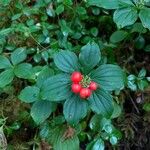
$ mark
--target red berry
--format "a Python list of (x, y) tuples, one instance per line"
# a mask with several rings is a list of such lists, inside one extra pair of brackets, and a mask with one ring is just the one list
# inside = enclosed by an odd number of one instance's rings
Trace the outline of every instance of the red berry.
[(79, 93), (80, 92), (82, 87), (81, 86), (80, 84), (74, 83), (72, 85), (72, 91), (75, 93)]
[(71, 76), (71, 78), (72, 82), (77, 83), (79, 83), (82, 79), (82, 74), (79, 72), (73, 72)]
[(92, 81), (89, 86), (90, 89), (94, 91), (98, 88), (98, 87), (97, 83)]
[(80, 97), (84, 99), (90, 97), (91, 93), (91, 90), (88, 88), (82, 88), (80, 92)]

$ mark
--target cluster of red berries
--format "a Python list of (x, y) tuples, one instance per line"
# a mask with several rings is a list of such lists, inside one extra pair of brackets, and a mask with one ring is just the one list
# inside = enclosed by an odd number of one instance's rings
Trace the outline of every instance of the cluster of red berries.
[(81, 98), (85, 99), (91, 96), (93, 90), (94, 92), (98, 87), (97, 83), (96, 83), (92, 81), (90, 81), (89, 85), (87, 87), (83, 87), (82, 83), (83, 77), (83, 75), (79, 72), (73, 72), (71, 76), (71, 81), (73, 82), (72, 85), (71, 89), (72, 87), (72, 92), (80, 95)]

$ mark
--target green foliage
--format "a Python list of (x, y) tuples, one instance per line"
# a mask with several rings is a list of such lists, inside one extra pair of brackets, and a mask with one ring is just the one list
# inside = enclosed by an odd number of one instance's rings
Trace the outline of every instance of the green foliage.
[(69, 150), (71, 148), (73, 150), (79, 150), (79, 140), (76, 134), (73, 134), (72, 138), (66, 139), (65, 138), (65, 132), (66, 128), (64, 127), (58, 127), (60, 126), (56, 127), (50, 131), (50, 134), (49, 139), (52, 144), (53, 142), (54, 148), (53, 146), (54, 150), (59, 150), (57, 149), (62, 150)]
[(96, 139), (88, 145), (87, 149), (85, 150), (104, 150), (105, 148), (104, 142), (101, 138), (97, 138), (99, 139)]
[(2, 88), (11, 83), (14, 77), (14, 74), (13, 69), (9, 68), (11, 69), (8, 69), (0, 73), (0, 87)]
[(69, 97), (70, 93), (71, 95), (71, 90), (70, 86), (71, 84), (70, 80), (70, 76), (66, 74), (58, 74), (60, 75), (53, 76), (49, 78), (46, 80), (41, 88), (41, 95), (42, 99), (48, 100), (51, 101), (60, 101), (64, 100)]
[(99, 46), (95, 43), (88, 43), (88, 44), (83, 47), (82, 46), (81, 52), (79, 56), (79, 60), (82, 66), (83, 66), (82, 70), (83, 70), (87, 73), (93, 69), (99, 62), (101, 58), (101, 55), (99, 50)]
[(14, 51), (13, 52), (11, 55), (11, 60), (14, 66), (15, 65), (16, 65), (25, 60), (27, 56), (26, 52), (24, 48), (19, 48)]
[(118, 141), (122, 136), (119, 130), (118, 130), (112, 125), (111, 120), (105, 118), (100, 115), (94, 115), (91, 120), (90, 123), (90, 128), (95, 132), (100, 132), (100, 133), (97, 138), (96, 136), (94, 139), (94, 141), (92, 141), (89, 145), (88, 143), (87, 149), (91, 149), (94, 148), (92, 149), (96, 148), (94, 149), (101, 147), (103, 149), (105, 148), (104, 143), (103, 141), (105, 140), (109, 140), (112, 145), (116, 145)]
[[(70, 75), (65, 73), (63, 74), (57, 75), (53, 77), (48, 78), (41, 89), (41, 94), (43, 99), (46, 99), (51, 101), (55, 101), (66, 100), (65, 104), (64, 105), (64, 113), (66, 120), (72, 124), (77, 124), (81, 118), (85, 117), (87, 110), (87, 104), (84, 102), (82, 102), (82, 99), (76, 96), (70, 94), (72, 93), (70, 89), (71, 86)], [(100, 51), (97, 44), (91, 43), (93, 44), (89, 44), (81, 48), (81, 52), (79, 56), (79, 57), (81, 64), (78, 64), (78, 60), (76, 55), (74, 53), (70, 52), (61, 52), (55, 55), (54, 60), (55, 63), (62, 71), (70, 73), (77, 70), (73, 69), (77, 67), (78, 66), (82, 66), (81, 68), (83, 72), (84, 73), (91, 70), (92, 69), (97, 65), (100, 60), (100, 56), (93, 60), (94, 53), (98, 55)], [(103, 65), (98, 68), (98, 69), (91, 71), (90, 75), (93, 80), (97, 82), (100, 86), (100, 88), (103, 88), (107, 90), (112, 90), (119, 89), (123, 88), (124, 82), (124, 76), (123, 72), (118, 66), (114, 65)], [(93, 111), (99, 114), (101, 114), (105, 116), (111, 116), (111, 115), (113, 111), (112, 99), (110, 95), (101, 89), (98, 89), (89, 99), (89, 105)], [(80, 113), (75, 112), (78, 110), (81, 110)], [(82, 63), (84, 60), (85, 59), (85, 63)], [(86, 63), (86, 59), (88, 60)], [(118, 81), (119, 79), (119, 82), (115, 82)], [(83, 66), (84, 69), (82, 69)]]
[(96, 1), (98, 0), (89, 0), (87, 1), (89, 5), (92, 5), (100, 7), (107, 9), (115, 9), (119, 7), (119, 1), (117, 0), (112, 0), (111, 2), (108, 0), (109, 1), (102, 0)]
[(144, 110), (148, 112), (150, 111), (150, 103), (145, 103), (143, 107)]
[(141, 9), (141, 10), (139, 14), (139, 16), (144, 27), (149, 29), (150, 31), (150, 9), (148, 8), (145, 8)]
[(138, 76), (136, 76), (132, 74), (128, 76), (128, 85), (127, 83), (128, 87), (129, 88), (133, 91), (137, 91), (138, 89), (143, 91), (147, 86), (148, 88), (149, 82), (148, 84), (149, 81), (147, 77), (146, 79), (146, 71), (143, 67), (143, 70), (142, 68), (138, 74)]
[(88, 110), (88, 105), (86, 101), (81, 101), (81, 100), (78, 96), (74, 95), (71, 95), (66, 101), (64, 104), (64, 115), (66, 120), (71, 124), (73, 124), (73, 125), (78, 123), (79, 121), (79, 120), (83, 119), (86, 115)]
[(112, 101), (112, 97), (106, 92), (102, 90), (98, 90), (90, 97), (89, 102), (91, 109), (98, 114), (101, 114), (105, 116), (110, 117), (112, 114), (113, 110)]
[(19, 78), (27, 79), (31, 79), (33, 73), (32, 66), (31, 64), (27, 63), (23, 63), (21, 64), (20, 64), (16, 66), (15, 66), (14, 70), (14, 74)]
[(54, 61), (57, 67), (61, 70), (67, 73), (72, 73), (73, 71), (77, 71), (79, 70), (78, 65), (78, 60), (75, 54), (71, 52), (67, 51), (63, 51), (65, 52), (61, 52), (56, 55), (55, 56)]
[[(0, 131), (5, 139), (4, 132), (6, 132), (8, 139), (12, 139), (12, 135), (23, 131), (28, 127), (31, 131), (31, 135), (24, 135), (27, 137), (33, 137), (35, 138), (27, 143), (28, 147), (24, 146), (20, 147), (14, 142), (15, 148), (8, 143), (8, 149), (44, 149), (49, 149), (41, 146), (49, 145), (55, 150), (77, 150), (81, 149), (92, 150), (100, 150), (107, 149), (107, 141), (113, 146), (116, 146), (122, 137), (121, 133), (113, 124), (117, 124), (124, 116), (126, 112), (123, 104), (126, 98), (121, 90), (127, 88), (133, 92), (140, 92), (144, 93), (144, 90), (149, 87), (150, 78), (146, 63), (150, 59), (143, 54), (150, 52), (149, 38), (150, 22), (150, 15), (149, 0), (85, 0), (81, 1), (65, 0), (28, 0), (24, 1), (14, 0), (0, 0), (0, 15), (1, 19), (0, 24), (0, 91), (2, 103), (0, 118)], [(71, 78), (71, 74), (75, 71), (80, 71), (89, 81), (95, 81), (98, 85), (97, 91), (92, 91), (92, 95), (87, 99), (83, 99), (72, 92), (71, 87), (72, 83)], [(18, 112), (17, 117), (12, 118), (6, 115), (3, 100), (8, 95), (15, 113)], [(149, 100), (142, 103), (144, 111), (149, 112), (150, 109)], [(120, 125), (119, 128), (123, 128), (122, 132), (126, 134), (125, 125)], [(18, 97), (20, 101), (14, 102)], [(141, 54), (142, 60), (138, 58)], [(135, 57), (138, 61), (138, 65), (136, 63)], [(9, 121), (6, 124), (7, 116)], [(11, 123), (14, 118), (15, 122)], [(121, 117), (113, 121), (111, 120)]]
[(123, 41), (128, 35), (128, 33), (127, 32), (122, 30), (117, 30), (119, 31), (116, 31), (111, 35), (110, 40), (112, 43), (117, 43)]
[(29, 87), (25, 87), (21, 92), (19, 96), (19, 100), (20, 98), (23, 102), (27, 102), (28, 103), (38, 101), (40, 99), (39, 92), (40, 94), (40, 89), (38, 87), (34, 86), (27, 86)]
[(7, 57), (3, 56), (0, 56), (0, 69), (12, 68), (11, 67), (12, 65), (11, 64)]
[(44, 101), (40, 100), (38, 101), (36, 101), (33, 105), (31, 109), (31, 115), (34, 121), (38, 124), (39, 124), (45, 121), (50, 115), (53, 111), (54, 109), (55, 111), (55, 104), (52, 103), (48, 101)]
[(118, 9), (114, 12), (114, 14), (113, 18), (115, 23), (116, 23), (118, 28), (123, 28), (123, 27), (131, 25), (135, 23), (138, 17), (137, 11), (136, 8), (132, 7), (128, 7), (124, 8)]
[(91, 6), (95, 6), (100, 7), (107, 9), (117, 9), (114, 11), (113, 18), (114, 22), (116, 23), (118, 28), (123, 28), (127, 26), (132, 25), (137, 21), (139, 15), (139, 17), (144, 27), (150, 29), (150, 20), (149, 22), (150, 15), (149, 15), (150, 10), (147, 6), (146, 8), (144, 1), (134, 1), (134, 2), (131, 0), (123, 1), (125, 0), (114, 0), (110, 2), (109, 1), (102, 0), (98, 1), (94, 0), (88, 0), (88, 4)]
[(124, 74), (120, 67), (116, 65), (107, 64), (103, 64), (105, 65), (102, 65), (95, 70), (90, 73), (90, 75), (91, 79), (100, 84), (101, 88), (106, 89), (104, 90), (110, 91), (120, 89), (122, 89), (124, 86), (125, 81)]

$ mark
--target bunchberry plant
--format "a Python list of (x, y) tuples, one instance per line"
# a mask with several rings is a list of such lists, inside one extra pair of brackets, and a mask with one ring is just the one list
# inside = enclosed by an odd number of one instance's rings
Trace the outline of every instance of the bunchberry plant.
[[(54, 56), (54, 62), (57, 67), (62, 71), (62, 73), (49, 77), (43, 82), (41, 86), (37, 86), (27, 87), (22, 91), (19, 97), (22, 101), (29, 102), (34, 102), (34, 103), (31, 109), (31, 114), (33, 118), (37, 123), (42, 122), (48, 117), (53, 110), (52, 108), (53, 104), (59, 103), (63, 103), (63, 113), (67, 122), (72, 125), (78, 124), (80, 120), (84, 118), (90, 109), (94, 112), (102, 115), (109, 118), (113, 112), (113, 99), (109, 92), (116, 90), (121, 90), (124, 86), (124, 74), (120, 67), (116, 65), (108, 64), (100, 64), (101, 56), (101, 52), (99, 47), (95, 42), (89, 43), (81, 48), (81, 52), (79, 55), (79, 59), (75, 53), (68, 51), (62, 51)], [(40, 109), (39, 112), (37, 115), (37, 109)]]

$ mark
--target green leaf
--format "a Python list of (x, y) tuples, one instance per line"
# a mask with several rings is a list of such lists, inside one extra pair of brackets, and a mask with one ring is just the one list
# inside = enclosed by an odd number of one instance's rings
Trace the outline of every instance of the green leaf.
[(63, 4), (59, 5), (56, 9), (56, 11), (55, 11), (57, 15), (61, 14), (64, 10), (64, 5)]
[(148, 112), (150, 112), (150, 103), (145, 103), (143, 107), (144, 110)]
[(13, 69), (8, 69), (0, 73), (0, 87), (2, 88), (11, 83), (14, 77)]
[(131, 0), (124, 0), (126, 1), (122, 0), (117, 0), (119, 1), (119, 5), (120, 7), (124, 7), (135, 6)]
[(101, 130), (105, 131), (106, 133), (111, 134), (113, 131), (113, 125), (111, 124), (111, 120), (104, 117), (102, 117), (100, 121)]
[(16, 121), (16, 123), (15, 121), (12, 125), (11, 123), (11, 126), (9, 126), (10, 129), (15, 130), (19, 130), (21, 126), (21, 123)]
[(132, 29), (131, 32), (132, 33), (136, 32), (141, 33), (146, 33), (147, 31), (148, 30), (144, 28), (142, 24), (142, 23), (137, 22), (137, 23), (134, 24)]
[(7, 57), (0, 55), (0, 69), (3, 69), (12, 67), (12, 66), (10, 62)]
[(63, 0), (63, 4), (64, 2), (65, 4), (70, 6), (74, 4), (73, 3), (72, 1), (74, 0)]
[(79, 70), (78, 59), (76, 55), (72, 52), (68, 51), (62, 51), (60, 52), (54, 56), (54, 61), (56, 66), (61, 70), (67, 73), (71, 73), (75, 71)]
[(31, 79), (33, 74), (33, 72), (32, 65), (28, 63), (21, 63), (23, 64), (18, 64), (20, 65), (15, 66), (14, 71), (15, 75), (19, 78), (27, 79)]
[(110, 137), (110, 142), (112, 145), (116, 145), (118, 141), (117, 137), (113, 136)]
[(6, 6), (10, 4), (11, 0), (1, 0), (0, 3), (1, 4), (4, 6)]
[(0, 32), (0, 36), (7, 36), (11, 31), (12, 33), (13, 28), (8, 28), (4, 29), (1, 29)]
[(42, 54), (39, 53), (35, 54), (33, 58), (36, 63), (39, 63), (41, 60), (41, 55)]
[(44, 122), (50, 115), (52, 113), (55, 106), (54, 103), (53, 103), (49, 101), (39, 100), (41, 101), (36, 101), (32, 106), (31, 111), (31, 115), (34, 121), (38, 124), (40, 124)]
[[(48, 61), (49, 56), (48, 51), (43, 51), (41, 54), (41, 55), (45, 62), (49, 62)], [(48, 36), (48, 38), (49, 38), (49, 37)]]
[(54, 118), (53, 118), (52, 122), (53, 122), (55, 126), (58, 125), (63, 125), (61, 124), (65, 123), (66, 120), (65, 119), (63, 114), (61, 115), (59, 115)]
[(115, 128), (114, 127), (113, 132), (112, 136), (118, 137), (117, 138), (118, 140), (122, 138), (123, 137), (121, 131)]
[(150, 83), (150, 77), (146, 77), (147, 81), (149, 81)]
[(42, 87), (41, 88), (41, 95), (42, 99), (48, 100), (51, 101), (60, 101), (64, 100), (68, 97), (70, 96), (71, 92), (71, 86), (70, 75), (64, 74), (60, 74), (49, 78), (44, 82)]
[(86, 148), (86, 150), (92, 150), (93, 144), (94, 146), (95, 141), (94, 140), (88, 144)]
[(144, 37), (140, 35), (140, 36), (137, 37), (134, 42), (136, 50), (137, 49), (143, 49), (145, 45), (146, 42), (145, 41)]
[(77, 7), (76, 8), (76, 13), (80, 15), (81, 16), (82, 15), (86, 15), (86, 13), (87, 13), (85, 8), (80, 6), (79, 6)]
[(87, 102), (80, 99), (79, 96), (78, 96), (74, 94), (72, 94), (66, 101), (64, 104), (63, 112), (66, 120), (68, 120), (66, 121), (73, 125), (75, 125), (81, 120), (79, 119), (83, 119), (86, 116), (88, 108), (87, 106)]
[(99, 31), (98, 32), (98, 28), (94, 27), (93, 28), (92, 27), (90, 31), (91, 33), (95, 38), (97, 36)]
[(92, 130), (96, 131), (100, 131), (101, 126), (100, 128), (101, 115), (99, 115), (95, 114), (90, 121), (90, 124), (89, 125)]
[(81, 48), (81, 52), (79, 56), (79, 58), (80, 62), (83, 67), (83, 68), (85, 71), (86, 72), (87, 72), (93, 69), (99, 62), (101, 58), (101, 55), (99, 46), (95, 43), (88, 43), (88, 44), (84, 46)]
[(29, 103), (40, 100), (39, 96), (40, 90), (38, 87), (34, 86), (28, 86), (24, 88), (21, 92), (19, 96), (19, 99), (24, 102)]
[(111, 117), (113, 119), (119, 117), (122, 111), (121, 107), (115, 102), (113, 102), (113, 105), (114, 109), (113, 113)]
[(12, 21), (19, 19), (21, 17), (22, 13), (18, 13), (18, 14), (13, 15), (11, 19), (12, 19)]
[(68, 34), (72, 32), (71, 28), (69, 26), (66, 21), (67, 20), (62, 19), (60, 20), (59, 21), (59, 26), (60, 24), (62, 34), (66, 37), (68, 36)]
[(43, 83), (47, 78), (51, 77), (54, 73), (52, 69), (51, 69), (47, 66), (43, 67), (43, 68), (39, 73), (37, 79), (37, 83), (36, 83), (38, 87), (41, 87)]
[(46, 10), (47, 15), (51, 17), (55, 17), (55, 12), (53, 8), (54, 7), (48, 7)]
[(137, 77), (134, 75), (132, 74), (130, 75), (126, 78), (130, 81), (134, 81), (134, 83)]
[(132, 91), (136, 91), (137, 90), (137, 86), (135, 82), (133, 81), (128, 81), (127, 85), (129, 89), (130, 88)]
[(113, 111), (113, 104), (112, 100), (113, 100), (111, 95), (107, 92), (105, 92), (105, 91), (101, 89), (97, 89), (97, 91), (92, 94), (88, 101), (89, 101), (90, 106), (92, 110), (98, 114), (100, 114), (104, 116), (109, 117), (112, 115)]
[(15, 50), (11, 55), (11, 60), (14, 65), (15, 65), (25, 60), (27, 56), (26, 51), (27, 50), (23, 48), (19, 48)]
[(52, 143), (53, 147), (54, 150), (77, 150), (81, 149), (79, 147), (79, 141), (78, 137), (76, 133), (74, 133), (72, 137), (68, 138), (65, 138), (64, 136), (68, 129), (64, 126), (60, 126), (62, 127), (57, 127), (54, 129), (52, 129), (49, 135), (50, 135), (50, 143)]
[(119, 8), (119, 1), (117, 0), (87, 0), (87, 2), (90, 6), (94, 6), (101, 7), (107, 9), (115, 9)]
[(144, 27), (149, 29), (150, 31), (150, 8), (144, 8), (140, 10), (139, 16), (142, 23)]
[(90, 76), (92, 80), (98, 83), (101, 89), (102, 87), (104, 90), (111, 91), (121, 89), (124, 87), (125, 77), (125, 75), (123, 71), (119, 66), (115, 65), (107, 64), (103, 64), (105, 65), (102, 65), (95, 70), (91, 72)]
[(116, 31), (111, 35), (110, 40), (112, 43), (117, 43), (122, 41), (127, 37), (128, 33), (126, 31), (120, 30), (118, 31)]
[(92, 148), (92, 150), (104, 150), (105, 147), (104, 142), (100, 137), (99, 139), (97, 139)]
[(145, 46), (144, 51), (149, 52), (150, 52), (150, 45), (146, 45), (146, 48)]
[(97, 16), (100, 14), (100, 8), (96, 7), (93, 7), (92, 9), (92, 13)]
[(146, 75), (146, 73), (147, 73), (145, 68), (142, 68), (139, 73), (138, 76), (138, 77), (143, 79)]
[(131, 25), (135, 23), (138, 17), (138, 11), (133, 7), (128, 7), (124, 8), (118, 9), (114, 12), (113, 18), (115, 23), (117, 24), (118, 28), (123, 28), (123, 27)]
[(49, 135), (49, 123), (48, 122), (44, 122), (40, 127), (40, 131), (39, 132), (40, 138), (44, 139), (48, 137)]
[(146, 87), (148, 87), (149, 84), (148, 83), (146, 80), (140, 80), (139, 82), (138, 80), (138, 84), (137, 82), (139, 89), (143, 91)]

